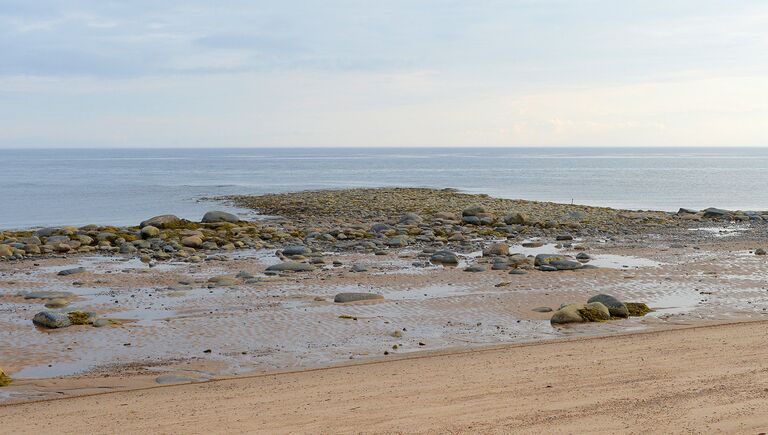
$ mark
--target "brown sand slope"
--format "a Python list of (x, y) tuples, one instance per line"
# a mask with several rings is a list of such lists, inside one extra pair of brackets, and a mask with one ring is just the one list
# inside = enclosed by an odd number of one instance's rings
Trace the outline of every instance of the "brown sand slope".
[(2, 433), (53, 431), (60, 433), (181, 433), (220, 432), (309, 433), (379, 432), (472, 433), (700, 432), (759, 433), (768, 429), (768, 321), (559, 342), (552, 342), (490, 350), (437, 355), (293, 373), (167, 387), (0, 407)]

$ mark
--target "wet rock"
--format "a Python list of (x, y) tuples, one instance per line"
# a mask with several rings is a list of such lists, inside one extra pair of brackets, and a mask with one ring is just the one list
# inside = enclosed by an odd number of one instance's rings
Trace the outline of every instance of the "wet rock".
[(11, 384), (12, 383), (12, 379), (4, 372), (2, 368), (0, 368), (0, 387), (3, 387)]
[(282, 251), (283, 255), (287, 256), (304, 255), (308, 255), (312, 253), (311, 249), (309, 247), (302, 245), (292, 245), (285, 247)]
[(758, 248), (754, 251), (755, 255), (761, 256), (766, 255), (766, 250), (762, 248)]
[(534, 262), (534, 266), (548, 265), (552, 261), (559, 261), (568, 259), (568, 256), (559, 254), (539, 254), (535, 256)]
[(334, 300), (335, 303), (344, 303), (361, 301), (374, 300), (382, 300), (385, 298), (383, 296), (378, 294), (372, 293), (340, 293), (335, 295)]
[(560, 234), (562, 235), (557, 235), (556, 238), (557, 241), (566, 241), (573, 240), (573, 236), (569, 234)]
[(475, 264), (477, 265), (472, 265), (467, 267), (463, 270), (466, 272), (474, 272), (472, 273), (484, 272), (488, 269), (483, 265)]
[(676, 213), (679, 215), (690, 215), (697, 214), (698, 212), (698, 210), (696, 210), (688, 208), (680, 208), (678, 212)]
[(437, 264), (454, 265), (458, 264), (459, 260), (458, 256), (454, 253), (450, 251), (443, 250), (433, 253), (430, 257), (430, 262)]
[(204, 223), (217, 223), (221, 222), (236, 223), (241, 220), (235, 215), (227, 212), (221, 211), (209, 211), (203, 216), (202, 221)]
[(566, 259), (562, 260), (551, 260), (545, 265), (553, 267), (560, 271), (565, 270), (575, 270), (583, 268), (583, 264), (577, 261)]
[(522, 213), (516, 212), (515, 213), (511, 213), (504, 217), (504, 222), (509, 225), (527, 225), (531, 222), (527, 215)]
[(730, 216), (731, 212), (727, 210), (711, 207), (703, 210), (703, 217), (713, 219), (721, 219), (726, 218)]
[(494, 243), (483, 249), (482, 256), (499, 256), (503, 255), (505, 256), (509, 254), (509, 245), (506, 243)]
[(313, 266), (307, 263), (291, 262), (284, 262), (273, 265), (266, 268), (267, 271), (278, 272), (286, 271), (297, 272), (302, 272), (315, 270)]
[(59, 271), (56, 275), (63, 276), (67, 276), (82, 273), (86, 271), (87, 270), (83, 267), (75, 267), (77, 268), (72, 268)]
[(481, 205), (471, 205), (463, 210), (462, 212), (462, 216), (464, 217), (473, 216), (479, 216), (477, 215), (482, 214), (486, 213), (486, 209)]
[(577, 254), (575, 258), (580, 261), (585, 262), (591, 260), (591, 256), (583, 252), (581, 252)]
[(648, 307), (645, 303), (629, 302), (625, 302), (626, 308), (627, 306), (629, 316), (637, 317), (641, 317), (653, 311), (653, 310)]
[(610, 320), (610, 313), (607, 307), (601, 303), (597, 302), (583, 304), (569, 304), (563, 306), (555, 312), (550, 320), (551, 324), (563, 324), (576, 323), (597, 322)]
[(13, 256), (13, 250), (10, 245), (4, 244), (0, 244), (0, 257), (4, 257), (7, 258)]
[(526, 274), (528, 273), (524, 270), (515, 268), (510, 271), (509, 274), (514, 275), (521, 275)]
[(541, 313), (545, 313), (552, 312), (553, 310), (552, 308), (548, 307), (535, 307), (537, 308), (533, 308), (532, 311)]
[(153, 217), (142, 222), (138, 225), (143, 228), (144, 227), (151, 226), (159, 228), (163, 228), (167, 225), (179, 224), (182, 220), (174, 215), (167, 214)]
[(95, 313), (92, 313), (80, 311), (72, 311), (67, 313), (67, 317), (72, 325), (88, 325), (92, 324), (96, 317)]
[(601, 303), (606, 306), (609, 310), (610, 314), (614, 317), (625, 318), (629, 317), (629, 312), (626, 305), (622, 302), (616, 298), (610, 295), (604, 294), (599, 294), (588, 299), (587, 303), (597, 302)]
[(200, 236), (195, 235), (193, 236), (189, 236), (185, 237), (181, 240), (181, 244), (186, 247), (197, 249), (201, 248), (203, 244), (203, 241)]
[(554, 272), (558, 270), (556, 267), (546, 264), (547, 265), (543, 265), (539, 266), (539, 270), (541, 271), (550, 272)]
[(502, 259), (496, 259), (492, 264), (491, 269), (494, 270), (505, 270), (509, 269), (510, 266), (508, 262)]
[(142, 227), (140, 231), (141, 237), (145, 239), (158, 237), (160, 234), (160, 229), (154, 226), (149, 225)]
[(43, 311), (36, 314), (33, 318), (33, 323), (39, 326), (52, 329), (62, 328), (70, 326), (72, 324), (69, 317), (65, 314), (51, 311)]

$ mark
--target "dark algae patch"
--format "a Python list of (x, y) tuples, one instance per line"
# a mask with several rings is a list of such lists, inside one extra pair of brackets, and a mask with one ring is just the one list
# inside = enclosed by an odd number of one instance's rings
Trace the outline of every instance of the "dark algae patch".
[(630, 302), (626, 302), (625, 304), (629, 312), (629, 315), (635, 317), (641, 317), (653, 311), (644, 303)]

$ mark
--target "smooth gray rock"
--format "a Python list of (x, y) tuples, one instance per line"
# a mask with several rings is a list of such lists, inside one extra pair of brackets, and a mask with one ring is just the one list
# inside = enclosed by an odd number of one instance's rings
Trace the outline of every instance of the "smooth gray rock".
[(283, 271), (302, 272), (315, 270), (313, 266), (307, 263), (291, 262), (283, 262), (267, 267), (267, 271), (281, 272)]
[(480, 214), (486, 213), (486, 209), (483, 206), (479, 205), (473, 205), (466, 208), (462, 211), (462, 216), (466, 217), (471, 216), (476, 216)]
[(75, 267), (77, 268), (72, 268), (59, 271), (56, 275), (63, 276), (67, 276), (82, 273), (86, 271), (87, 270), (83, 267)]
[(203, 216), (202, 221), (204, 223), (217, 223), (221, 222), (236, 223), (241, 220), (235, 215), (227, 212), (221, 211), (209, 211)]
[(622, 302), (616, 298), (610, 295), (604, 294), (599, 294), (588, 299), (588, 303), (598, 302), (601, 303), (607, 307), (611, 315), (611, 316), (625, 318), (629, 317), (629, 312), (626, 305)]
[(557, 254), (539, 254), (535, 256), (534, 262), (534, 266), (539, 266), (548, 264), (552, 261), (563, 260), (569, 259), (567, 255)]
[(547, 265), (554, 267), (558, 270), (574, 270), (583, 268), (583, 264), (577, 261), (571, 260), (554, 260), (550, 261)]
[(432, 254), (430, 258), (430, 262), (437, 264), (441, 264), (454, 265), (458, 264), (459, 260), (458, 256), (454, 253), (446, 250), (442, 250), (436, 252)]
[(48, 311), (43, 311), (36, 314), (33, 318), (33, 323), (39, 326), (52, 329), (62, 328), (66, 327), (71, 326), (71, 322), (69, 318), (66, 314), (56, 312)]
[(708, 218), (724, 218), (730, 216), (731, 212), (727, 210), (711, 207), (703, 210), (703, 217)]
[(177, 223), (181, 221), (181, 219), (174, 215), (166, 214), (168, 215), (161, 215), (153, 217), (141, 222), (139, 226), (141, 227), (152, 226), (159, 228), (163, 228), (167, 224), (173, 224)]
[(292, 245), (284, 248), (282, 252), (285, 256), (303, 255), (307, 255), (312, 252), (310, 248), (306, 246), (302, 245)]
[(466, 272), (473, 272), (475, 273), (480, 272), (484, 272), (488, 269), (483, 265), (475, 264), (477, 265), (472, 265), (467, 267), (463, 270)]
[(378, 294), (372, 293), (340, 293), (335, 295), (334, 300), (335, 303), (344, 303), (361, 301), (372, 300), (382, 300), (385, 298), (383, 296)]

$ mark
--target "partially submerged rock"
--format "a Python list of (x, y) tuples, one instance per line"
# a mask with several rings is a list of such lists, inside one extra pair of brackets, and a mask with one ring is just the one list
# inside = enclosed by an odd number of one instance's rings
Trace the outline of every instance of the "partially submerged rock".
[(72, 323), (70, 319), (66, 314), (50, 311), (43, 311), (36, 314), (32, 320), (35, 325), (51, 329), (56, 329), (71, 326)]
[(382, 300), (385, 298), (383, 296), (378, 294), (372, 293), (340, 293), (334, 296), (334, 302), (339, 303), (344, 303), (361, 301), (374, 300)]
[(6, 374), (5, 373), (1, 367), (0, 369), (0, 387), (6, 386), (12, 383), (12, 379)]
[(641, 317), (653, 311), (649, 306), (644, 303), (632, 302), (626, 302), (625, 304), (628, 310), (629, 316), (637, 317)]
[(62, 270), (57, 273), (57, 275), (62, 276), (67, 276), (82, 273), (83, 273), (87, 270), (83, 267), (76, 267), (74, 268), (73, 268)]
[(241, 220), (234, 214), (222, 211), (209, 211), (203, 216), (202, 221), (204, 223), (217, 223), (221, 222), (236, 223)]
[(315, 268), (310, 264), (306, 263), (294, 262), (284, 262), (273, 265), (266, 268), (267, 271), (280, 272), (284, 271), (299, 272), (311, 271)]
[(607, 307), (599, 302), (594, 302), (585, 304), (576, 303), (565, 305), (561, 307), (554, 313), (550, 321), (553, 324), (586, 323), (591, 322), (600, 322), (610, 320), (611, 316)]
[(138, 225), (141, 227), (151, 226), (159, 228), (164, 228), (171, 225), (180, 223), (181, 219), (174, 215), (168, 214), (153, 217), (142, 222)]
[(612, 317), (625, 318), (629, 317), (629, 312), (627, 306), (622, 302), (616, 298), (610, 295), (604, 294), (599, 294), (588, 299), (587, 303), (597, 302), (601, 303), (607, 307)]

